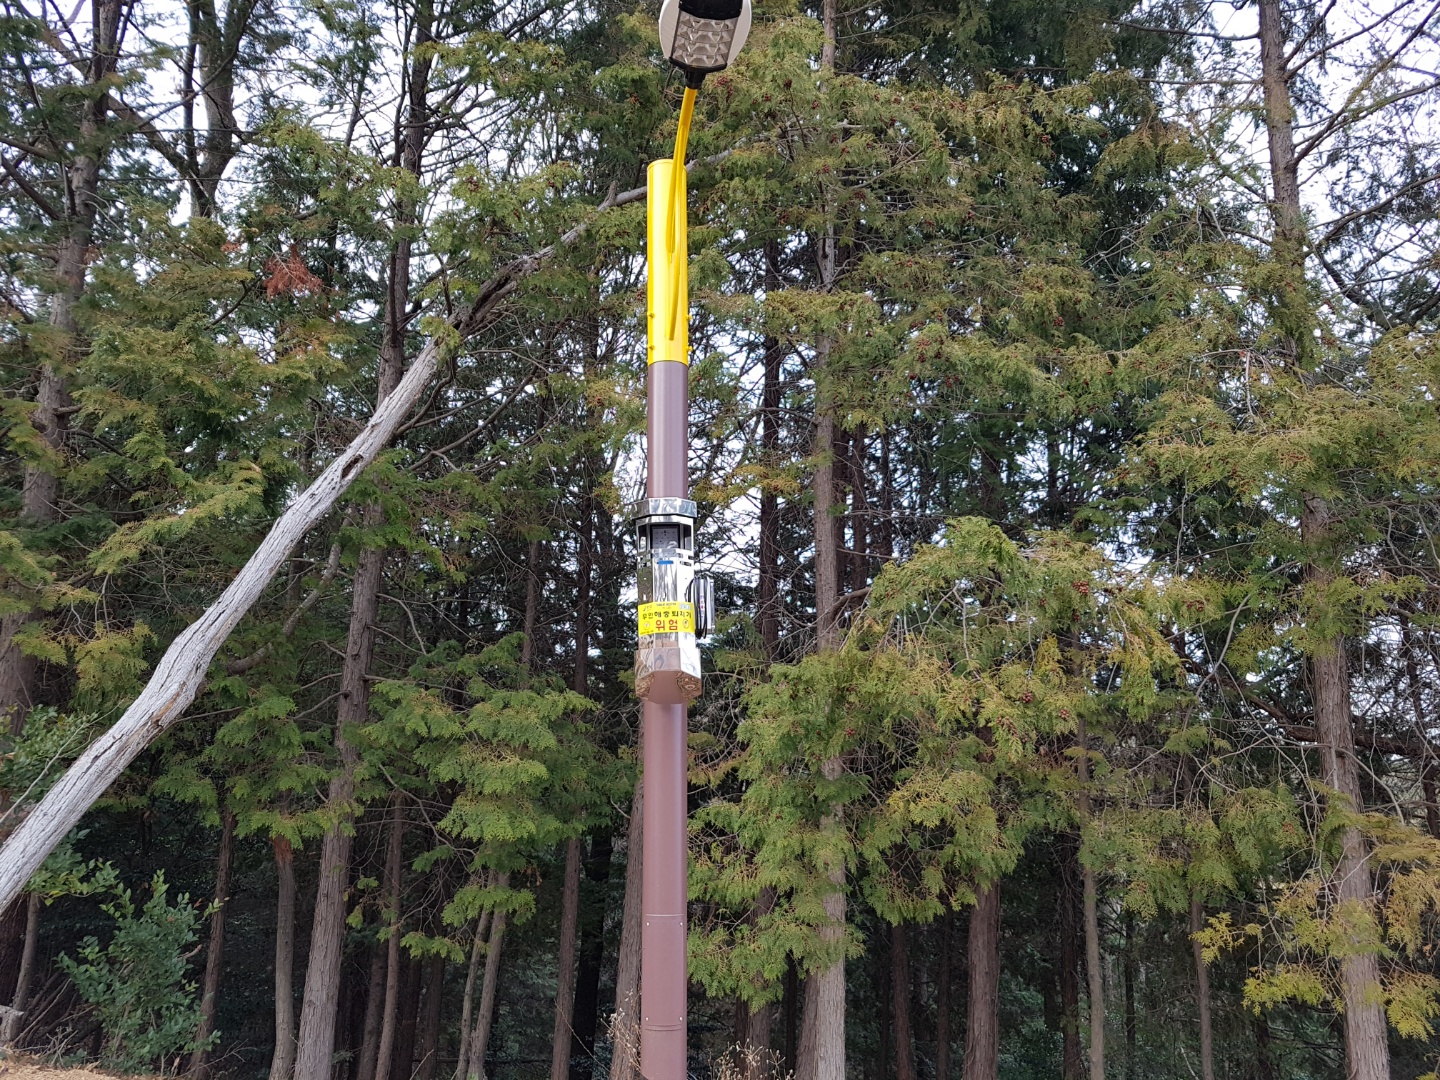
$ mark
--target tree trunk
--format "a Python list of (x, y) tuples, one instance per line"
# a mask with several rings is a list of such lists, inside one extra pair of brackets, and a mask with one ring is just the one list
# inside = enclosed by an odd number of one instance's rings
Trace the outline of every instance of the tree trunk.
[[(467, 1075), (478, 1080), (485, 1080), (485, 1061), (493, 1022), (496, 1011), (499, 969), (506, 919), (505, 911), (499, 910), (494, 913), (486, 961), (480, 1004), (470, 1042)], [(508, 888), (509, 872), (500, 873), (497, 884), (500, 889)]]
[(1086, 960), (1087, 987), (1089, 1002), (1089, 1080), (1103, 1080), (1105, 1067), (1104, 1046), (1105, 1009), (1098, 922), (1097, 884), (1095, 872), (1082, 864), (1083, 914)]
[(526, 563), (526, 591), (525, 604), (522, 620), (522, 634), (520, 660), (521, 667), (529, 672), (533, 660), (540, 595), (540, 562), (543, 550), (539, 540), (529, 542)]
[[(382, 916), (389, 924), (386, 946), (386, 975), (384, 1001), (381, 1013), (381, 1025), (373, 1076), (377, 1080), (390, 1080), (394, 1060), (397, 1031), (400, 1017), (402, 916), (401, 911), (403, 844), (405, 817), (398, 792), (391, 798), (384, 887), (384, 906)], [(410, 1080), (406, 1074), (398, 1080)]]
[(1214, 1080), (1214, 1053), (1211, 1023), (1211, 1002), (1207, 967), (1204, 959), (1202, 946), (1197, 935), (1204, 929), (1205, 922), (1203, 906), (1198, 895), (1191, 893), (1189, 918), (1192, 952), (1196, 970), (1196, 993), (1199, 1024), (1200, 1058), (1202, 1080)]
[[(578, 835), (567, 840), (562, 887), (562, 905), (557, 962), (557, 982), (551, 1056), (551, 1080), (568, 1080), (572, 1050), (582, 860), (581, 839)], [(572, 690), (583, 696), (588, 694), (588, 663), (590, 647), (590, 617), (593, 547), (592, 475), (587, 467), (581, 498), (581, 522), (578, 531), (576, 597), (575, 650), (572, 674)]]
[(293, 1073), (296, 1053), (293, 972), (296, 906), (296, 886), (291, 842), (282, 835), (272, 839), (278, 878), (274, 978), (275, 1012), (275, 1040), (269, 1080), (290, 1080)]
[(198, 93), (204, 104), (207, 125), (200, 146), (196, 148), (193, 130), (186, 130), (186, 148), (190, 163), (188, 180), (194, 211), (198, 216), (209, 217), (216, 213), (219, 182), (237, 151), (240, 132), (234, 109), (234, 65), (245, 29), (255, 7), (255, 0), (234, 0), (226, 6), (224, 18), (218, 18), (213, 0), (191, 0), (186, 6), (191, 18), (191, 32), (196, 51), (201, 86), (186, 88), (189, 93)]
[(424, 962), (419, 1040), (419, 1063), (416, 1069), (416, 1080), (433, 1080), (437, 1072), (442, 1022), (443, 994), (446, 961), (444, 956), (438, 954), (426, 958)]
[(472, 1025), (475, 986), (479, 969), (479, 961), (485, 950), (485, 940), (492, 913), (487, 911), (478, 916), (467, 972), (467, 977), (462, 997), (462, 1009), (459, 1030), (459, 1043), (454, 1080), (464, 1080), (468, 1073), (468, 1059)]
[(40, 893), (30, 892), (27, 896), (23, 949), (12, 1003), (0, 1029), (0, 1048), (13, 1049), (24, 1027), (25, 1013), (28, 1006), (34, 971), (39, 932), (40, 913), (42, 902)]
[(211, 918), (211, 929), (204, 975), (200, 1010), (201, 1016), (196, 1035), (197, 1048), (192, 1054), (188, 1069), (189, 1075), (196, 1080), (202, 1080), (210, 1074), (207, 1064), (207, 1046), (214, 1028), (222, 970), (226, 909), (228, 903), (236, 817), (230, 810), (226, 809), (221, 812), (221, 836), (217, 864), (214, 900), (215, 910)]
[[(767, 1053), (770, 1049), (772, 1028), (776, 1011), (773, 1001), (754, 1008), (744, 1003), (742, 1028), (736, 1032), (736, 1041), (744, 1052), (741, 1056), (743, 1080), (769, 1080), (772, 1067)], [(777, 897), (775, 887), (765, 886), (751, 909), (750, 920), (753, 925), (773, 912)]]
[(963, 1073), (964, 1080), (997, 1080), (999, 1047), (999, 949), (1001, 909), (1000, 885), (997, 881), (976, 889), (976, 904), (970, 916), (967, 955), (968, 979), (967, 1026)]
[(612, 839), (609, 832), (601, 832), (592, 837), (585, 871), (592, 895), (589, 902), (582, 906), (578, 970), (574, 1012), (570, 1080), (591, 1080), (599, 1007), (599, 985), (604, 954), (605, 886), (609, 878), (612, 854)]
[(1256, 1080), (1277, 1080), (1270, 1045), (1270, 1032), (1266, 1015), (1263, 1010), (1253, 1015), (1253, 1027), (1256, 1043)]
[[(343, 939), (344, 899), (338, 890), (345, 870), (333, 874), (334, 881), (323, 879), (328, 851), (337, 866), (348, 866), (350, 842), (348, 813), (358, 758), (343, 739), (346, 726), (363, 724), (368, 716), (368, 675), (372, 659), (384, 549), (368, 548), (361, 552), (354, 579), (349, 639), (342, 675), (335, 737), (342, 764), (338, 791), (333, 781), (329, 806), (340, 818), (324, 836), (322, 858), (322, 896), (317, 896), (311, 955), (301, 1019), (296, 1080), (327, 1080), (334, 1039), (334, 988), (320, 982), (337, 980)], [(414, 220), (414, 207), (404, 200), (396, 211), (397, 234), (387, 269), (376, 412), (403, 380), (411, 273), (411, 240), (405, 227)], [(402, 169), (418, 177), (429, 129), (427, 98), (428, 77), (434, 55), (417, 51), (406, 88), (407, 120), (397, 146)], [(417, 7), (416, 45), (430, 41), (429, 6), (423, 3)], [(382, 523), (384, 515), (380, 506), (370, 505), (364, 511), (365, 524), (372, 529)], [(325, 996), (311, 1007), (312, 974), (317, 959), (324, 961), (314, 989)], [(388, 1061), (382, 1030), (376, 1077), (384, 1077)], [(391, 983), (396, 975), (392, 965), (389, 976)]]
[(1061, 886), (1058, 896), (1058, 920), (1060, 944), (1059, 969), (1059, 983), (1061, 1004), (1062, 1058), (1062, 1080), (1081, 1080), (1083, 1072), (1080, 1039), (1080, 1012), (1078, 928), (1076, 922), (1075, 878), (1077, 874), (1076, 848), (1072, 838), (1066, 837), (1061, 840)]
[[(762, 483), (759, 508), (759, 555), (756, 618), (763, 654), (767, 664), (776, 662), (779, 649), (781, 605), (778, 589), (780, 546), (778, 497), (772, 485)], [(785, 352), (779, 337), (768, 335), (763, 340), (764, 371), (762, 393), (762, 423), (761, 450), (766, 469), (780, 468), (781, 379)], [(783, 287), (778, 267), (780, 245), (772, 240), (765, 245), (765, 285), (767, 296)]]
[(1432, 838), (1440, 839), (1440, 796), (1437, 796), (1437, 779), (1440, 779), (1440, 767), (1433, 758), (1424, 763), (1422, 775), (1422, 796), (1424, 800), (1427, 831)]
[(641, 898), (643, 843), (643, 778), (637, 776), (627, 834), (626, 873), (621, 935), (617, 963), (615, 1009), (612, 1025), (613, 1048), (609, 1080), (638, 1080), (639, 1022), (640, 943), (642, 930)]
[(940, 942), (936, 991), (936, 1023), (935, 1070), (936, 1080), (949, 1080), (951, 1065), (951, 1024), (952, 948), (954, 913), (952, 907), (947, 903), (945, 912), (939, 924)]
[[(845, 1014), (846, 1000), (845, 965), (843, 958), (827, 968), (812, 973), (806, 981), (797, 1068), (797, 1080), (845, 1080)], [(843, 859), (824, 872), (830, 886), (822, 901), (827, 920), (819, 930), (822, 943), (838, 950), (844, 938), (846, 925), (845, 872)], [(842, 771), (840, 760), (832, 757), (823, 764), (822, 775), (828, 780), (838, 780)], [(827, 820), (822, 827), (834, 824)]]
[[(364, 723), (368, 715), (368, 676), (373, 648), (384, 551), (369, 548), (361, 553), (354, 579), (351, 615), (334, 736), (340, 766), (327, 792), (327, 807), (337, 820), (323, 834), (317, 890), (298, 1038), (295, 1080), (329, 1080), (334, 1049), (335, 1025), (347, 909), (346, 898), (352, 841), (354, 785), (360, 759), (345, 732)], [(379, 523), (379, 507), (368, 507), (364, 518), (371, 528)]]
[[(86, 66), (85, 91), (74, 99), (81, 112), (77, 143), (66, 171), (63, 234), (55, 252), (54, 286), (49, 295), (50, 325), (63, 335), (64, 345), (61, 362), (44, 361), (37, 372), (37, 398), (29, 420), (55, 458), (63, 458), (69, 437), (68, 369), (76, 357), (79, 331), (74, 311), (84, 292), (98, 205), (97, 193), (103, 158), (107, 154), (102, 133), (109, 116), (110, 96), (101, 89), (115, 74), (130, 3), (126, 0), (92, 0), (93, 40)], [(22, 653), (13, 638), (32, 617), (30, 612), (16, 612), (0, 618), (0, 720), (7, 718), (12, 735), (20, 732), (34, 696), (35, 660)], [(37, 526), (59, 521), (59, 477), (50, 462), (30, 461), (25, 466), (21, 497), (21, 516)], [(2, 911), (23, 888), (23, 884), (0, 902)]]
[(891, 989), (893, 1000), (896, 1071), (896, 1080), (917, 1080), (911, 1013), (911, 979), (906, 930), (903, 923), (897, 923), (891, 927)]
[(578, 836), (567, 841), (564, 873), (557, 973), (557, 985), (550, 1080), (568, 1080), (570, 1061), (579, 911), (581, 864), (581, 842)]
[(406, 953), (402, 953), (405, 980), (399, 1004), (400, 1021), (397, 1032), (391, 1075), (396, 1080), (411, 1080), (418, 1032), (418, 1020), (422, 988), (423, 963)]
[(370, 947), (370, 959), (366, 993), (366, 1004), (361, 1026), (361, 1042), (356, 1065), (356, 1080), (374, 1080), (377, 1066), (380, 1036), (384, 1007), (388, 958), (388, 941), (383, 945), (378, 941), (372, 941)]
[(787, 957), (783, 1003), (784, 1009), (784, 1065), (786, 1074), (793, 1076), (796, 1071), (798, 1062), (800, 981), (796, 962), (793, 956)]
[[(1080, 866), (1083, 897), (1083, 929), (1085, 942), (1087, 985), (1089, 1004), (1089, 1080), (1104, 1080), (1104, 1039), (1105, 1007), (1099, 936), (1097, 882), (1094, 870), (1081, 861)], [(1088, 737), (1084, 716), (1077, 720), (1077, 766), (1080, 784), (1079, 800), (1082, 823), (1089, 818), (1090, 810), (1088, 787), (1090, 778)]]
[[(814, 558), (817, 650), (826, 651), (839, 647), (838, 561), (834, 449), (837, 427), (834, 407), (824, 383), (831, 342), (823, 335), (815, 344), (816, 415), (814, 493)], [(797, 1080), (845, 1080), (845, 963), (841, 960), (807, 977), (797, 1065)], [(819, 932), (822, 943), (838, 950), (844, 937), (846, 924), (845, 869), (843, 859), (821, 868), (830, 886), (822, 901), (827, 920)], [(833, 226), (828, 225), (819, 238), (819, 269), (821, 289), (829, 292), (837, 278), (836, 240)], [(836, 50), (836, 0), (824, 0), (822, 10), (824, 39), (821, 64), (823, 74), (833, 75)], [(822, 774), (828, 781), (840, 778), (844, 763), (836, 756), (822, 763)], [(835, 826), (835, 814), (822, 820), (822, 829)]]
[[(1275, 229), (1273, 252), (1276, 261), (1295, 272), (1277, 315), (1303, 374), (1310, 318), (1300, 315), (1304, 294), (1305, 235), (1293, 134), (1294, 111), (1290, 91), (1283, 14), (1279, 0), (1261, 0), (1259, 7), (1260, 50)], [(1311, 678), (1316, 733), (1324, 769), (1323, 782), (1354, 810), (1363, 810), (1351, 714), (1350, 691), (1344, 638), (1337, 634), (1310, 646)], [(1349, 1080), (1389, 1080), (1388, 1036), (1377, 955), (1359, 939), (1354, 950), (1345, 950), (1339, 966)], [(1335, 871), (1337, 901), (1364, 909), (1373, 908), (1375, 897), (1368, 860), (1368, 843), (1358, 828), (1351, 826), (1340, 831), (1340, 856)], [(1331, 509), (1323, 498), (1302, 492), (1301, 539), (1308, 551), (1305, 581), (1319, 595), (1334, 578), (1329, 562)]]
[[(1423, 738), (1428, 726), (1425, 717), (1413, 630), (1407, 615), (1402, 611), (1399, 616), (1407, 684), (1416, 734)], [(1426, 740), (1427, 755), (1420, 764), (1421, 774), (1421, 787), (1427, 831), (1432, 838), (1440, 839), (1440, 806), (1437, 802), (1436, 784), (1437, 761)]]
[[(1135, 1080), (1138, 1076), (1137, 1043), (1137, 1020), (1135, 996), (1135, 940), (1133, 915), (1127, 912), (1124, 919), (1125, 935), (1125, 947), (1123, 972), (1126, 1050), (1126, 1080)], [(1203, 1027), (1208, 1030), (1208, 1010)]]
[[(876, 1080), (889, 1080), (890, 1064), (894, 1056), (892, 1052), (892, 1036), (894, 1015), (893, 1000), (882, 990), (877, 994), (878, 1014), (877, 1050), (878, 1054)], [(884, 988), (886, 981), (886, 963), (883, 935), (877, 934), (873, 955), (874, 966), (872, 975), (873, 985), (878, 988)]]

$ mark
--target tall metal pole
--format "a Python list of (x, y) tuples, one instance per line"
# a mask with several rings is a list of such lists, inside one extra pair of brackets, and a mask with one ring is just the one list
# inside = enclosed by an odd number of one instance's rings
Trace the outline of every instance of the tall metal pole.
[[(687, 899), (687, 703), (657, 701), (655, 692), (643, 704), (644, 857), (642, 870), (641, 1073), (648, 1080), (684, 1080), (686, 1075), (687, 1021), (686, 909)], [(651, 282), (650, 329), (651, 344), (647, 375), (647, 496), (649, 500), (688, 499), (688, 310), (669, 327), (672, 304), (687, 306), (683, 168), (663, 159), (650, 165)], [(673, 189), (679, 196), (673, 203), (667, 198)], [(673, 247), (662, 242), (674, 238)]]
[(672, 159), (652, 162), (648, 172), (647, 223), (647, 495), (634, 514), (637, 557), (638, 641), (635, 669), (637, 695), (642, 699), (643, 834), (640, 1017), (640, 1071), (645, 1080), (687, 1080), (687, 708), (701, 690), (699, 644), (713, 623), (713, 591), (709, 580), (694, 574), (696, 509), (688, 490), (688, 259), (685, 154), (697, 91), (707, 73), (725, 69), (746, 41), (751, 18), (748, 0), (663, 0), (659, 21), (660, 41), (671, 63), (685, 71), (686, 82)]

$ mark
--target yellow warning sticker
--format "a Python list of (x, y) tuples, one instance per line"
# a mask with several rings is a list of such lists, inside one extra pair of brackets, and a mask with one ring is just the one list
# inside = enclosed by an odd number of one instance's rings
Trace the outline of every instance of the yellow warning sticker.
[(670, 602), (666, 603), (645, 603), (638, 606), (638, 630), (641, 637), (662, 633), (695, 633), (694, 605), (687, 602)]

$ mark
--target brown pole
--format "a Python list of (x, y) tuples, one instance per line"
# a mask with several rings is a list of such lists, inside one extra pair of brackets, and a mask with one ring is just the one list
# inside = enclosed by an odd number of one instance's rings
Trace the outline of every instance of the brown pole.
[[(687, 1073), (687, 896), (687, 705), (673, 695), (646, 689), (642, 715), (643, 815), (642, 910), (640, 1013), (640, 1071), (645, 1080), (685, 1080)], [(651, 349), (647, 372), (647, 499), (688, 499), (688, 299), (685, 294), (684, 211), (677, 207), (679, 221), (678, 254), (663, 254), (675, 271), (666, 285), (680, 291), (678, 327), (664, 325), (669, 289), (659, 280), (659, 252), (652, 252)], [(652, 248), (665, 231), (661, 221), (651, 221)], [(684, 175), (675, 184), (683, 208)]]

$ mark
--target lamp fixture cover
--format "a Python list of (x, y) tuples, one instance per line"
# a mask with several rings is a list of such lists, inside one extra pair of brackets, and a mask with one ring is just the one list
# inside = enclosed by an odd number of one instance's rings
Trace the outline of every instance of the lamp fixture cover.
[(698, 86), (705, 75), (725, 68), (734, 61), (748, 37), (752, 18), (751, 0), (664, 0), (659, 17), (659, 35), (662, 49), (672, 64), (686, 72), (688, 85)]

